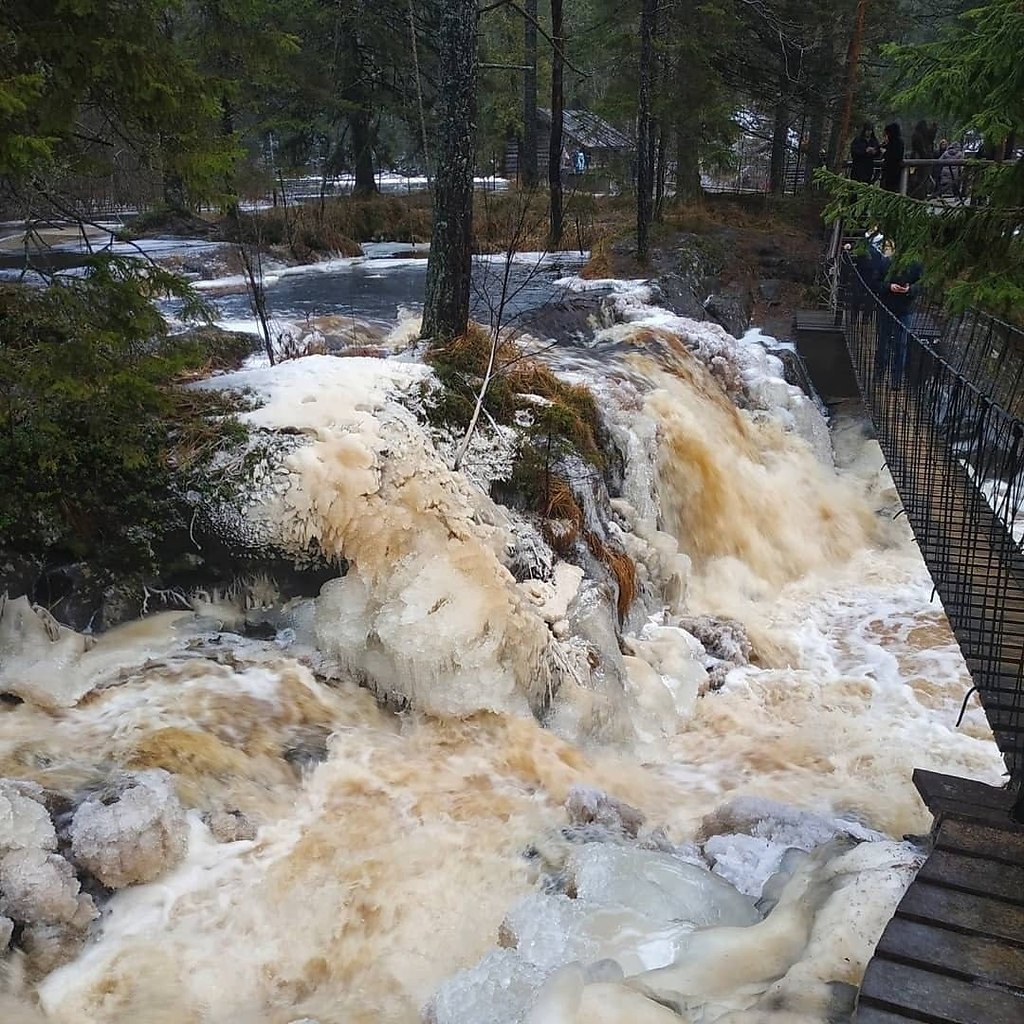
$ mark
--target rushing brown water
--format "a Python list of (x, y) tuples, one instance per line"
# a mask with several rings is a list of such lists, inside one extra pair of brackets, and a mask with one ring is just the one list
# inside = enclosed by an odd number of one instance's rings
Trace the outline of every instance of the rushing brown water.
[[(618, 430), (635, 441), (622, 500), (644, 571), (663, 588), (689, 559), (685, 611), (737, 619), (752, 640), (753, 663), (729, 671), (721, 690), (698, 697), (701, 668), (672, 616), (652, 607), (652, 621), (629, 637), (624, 687), (589, 685), (571, 651), (552, 640), (548, 619), (502, 565), (509, 524), (476, 486), (446, 468), (395, 394), (424, 377), (416, 364), (312, 358), (247, 378), (271, 397), (252, 417), (265, 428), (298, 427), (308, 442), (288, 457), (289, 487), (266, 492), (255, 515), (260, 529), (346, 555), (352, 568), (315, 603), (291, 609), (295, 637), (257, 643), (229, 633), (237, 608), (215, 600), (112, 631), (87, 650), (76, 639), (7, 643), (6, 684), (16, 674), (30, 699), (0, 710), (0, 775), (73, 795), (120, 771), (166, 770), (187, 813), (186, 859), (154, 881), (116, 891), (69, 962), (45, 965), (12, 951), (4, 962), (2, 1020), (67, 1024), (320, 1024), (529, 1022), (824, 1022), (836, 983), (856, 985), (879, 932), (920, 859), (903, 834), (924, 832), (930, 822), (909, 781), (916, 766), (996, 780), (1002, 768), (979, 710), (953, 728), (968, 676), (906, 526), (890, 518), (896, 501), (879, 452), (854, 418), (838, 424), (834, 471), (773, 407), (739, 411), (710, 360), (690, 354), (706, 343), (753, 388), (750, 351), (720, 335), (640, 311), (605, 338), (629, 343), (594, 383)], [(646, 816), (639, 840), (564, 832), (580, 786), (610, 794)], [(218, 844), (200, 814), (238, 811), (258, 828), (253, 838)], [(388, 712), (356, 679), (407, 697), (416, 711)], [(529, 712), (551, 687), (557, 693), (547, 729)], [(753, 902), (771, 891), (773, 908), (764, 918)], [(811, 856), (782, 858), (794, 846)]]

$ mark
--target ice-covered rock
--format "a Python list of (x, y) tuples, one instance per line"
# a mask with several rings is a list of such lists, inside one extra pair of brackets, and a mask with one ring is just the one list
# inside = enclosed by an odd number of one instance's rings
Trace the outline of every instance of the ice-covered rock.
[(731, 882), (742, 891), (756, 897), (767, 895), (762, 890), (767, 880), (778, 871), (784, 870), (788, 849), (809, 852), (839, 837), (851, 837), (861, 840), (880, 841), (884, 836), (855, 821), (802, 809), (760, 798), (740, 797), (724, 804), (702, 821), (697, 837), (715, 872)]
[(0, 594), (0, 691), (13, 694), (25, 701), (49, 709), (74, 706), (92, 686), (92, 682), (79, 673), (70, 670), (90, 647), (91, 639), (58, 623), (47, 610), (31, 604), (27, 597), (10, 598)]
[(57, 841), (54, 827), (47, 811), (41, 803), (27, 795), (31, 790), (10, 780), (0, 780), (0, 854), (11, 850), (30, 849), (56, 851)]
[(794, 873), (785, 886), (776, 906), (764, 920), (742, 927), (726, 924), (695, 930), (684, 941), (675, 962), (667, 967), (642, 974), (627, 980), (629, 986), (682, 1014), (710, 1000), (745, 990), (754, 996), (786, 973), (806, 950), (816, 915), (837, 887), (836, 873), (827, 871), (828, 863), (849, 848), (849, 841), (837, 840), (817, 849)]
[(129, 777), (115, 794), (91, 797), (78, 807), (71, 822), (72, 854), (76, 862), (110, 889), (150, 881), (179, 863), (184, 856), (187, 844), (187, 825), (185, 815), (167, 772), (157, 769)]
[(700, 616), (682, 616), (674, 624), (698, 640), (706, 653), (718, 660), (737, 666), (749, 664), (753, 653), (753, 648), (746, 631), (742, 624), (735, 620), (706, 615)]
[(48, 924), (70, 924), (83, 928), (95, 915), (95, 908), (90, 897), (81, 895), (79, 882), (71, 865), (62, 856), (40, 849), (23, 848), (9, 851), (0, 858), (0, 913), (20, 922)]
[(715, 924), (748, 925), (761, 919), (752, 900), (707, 869), (665, 853), (601, 843), (589, 843), (572, 851), (566, 865), (567, 890), (577, 898), (604, 905), (611, 904), (632, 908), (658, 922), (684, 922), (700, 928)]
[(676, 716), (685, 720), (692, 715), (697, 697), (707, 692), (711, 683), (703, 663), (703, 650), (686, 631), (670, 626), (660, 626), (649, 623), (644, 626), (639, 637), (624, 637), (623, 645), (631, 655), (642, 659), (656, 672), (671, 695)]
[(467, 715), (482, 710), (542, 714), (574, 662), (557, 649), (559, 642), (504, 562), (515, 547), (512, 525), (485, 492), (447, 464), (414, 410), (424, 388), (432, 387), (432, 371), (422, 364), (392, 360), (314, 356), (213, 379), (207, 386), (259, 391), (265, 403), (245, 416), (252, 426), (275, 435), (306, 439), (284, 457), (268, 478), (273, 482), (254, 487), (244, 529), (295, 555), (314, 550), (330, 560), (346, 560), (348, 573), (324, 586), (316, 605), (315, 632), (324, 674), (358, 679), (390, 703), (442, 715)]
[(513, 950), (501, 949), (487, 954), (477, 965), (453, 976), (442, 985), (424, 1011), (425, 1024), (521, 1024), (545, 979), (545, 972), (525, 961)]
[(576, 825), (596, 823), (635, 838), (646, 819), (642, 811), (594, 787), (583, 785), (576, 785), (571, 788), (565, 804), (566, 810), (571, 824)]
[(258, 831), (255, 825), (246, 815), (239, 811), (233, 811), (217, 810), (204, 815), (204, 821), (215, 839), (221, 843), (229, 843), (254, 840)]
[(47, 922), (28, 923), (23, 929), (18, 944), (26, 956), (32, 973), (37, 976), (42, 976), (72, 961), (82, 949), (88, 934), (83, 925), (56, 924)]
[(570, 603), (574, 600), (584, 577), (583, 569), (565, 562), (559, 562), (554, 568), (551, 580), (547, 582), (539, 580), (527, 580), (521, 586), (546, 622), (550, 625), (566, 619)]
[(508, 913), (501, 926), (500, 939), (503, 945), (516, 949), (523, 959), (540, 968), (550, 971), (574, 962), (589, 964), (613, 961), (626, 976), (665, 966), (673, 961), (679, 950), (683, 939), (694, 927), (689, 923), (664, 923), (626, 906), (603, 905), (562, 895), (535, 893), (523, 900)]

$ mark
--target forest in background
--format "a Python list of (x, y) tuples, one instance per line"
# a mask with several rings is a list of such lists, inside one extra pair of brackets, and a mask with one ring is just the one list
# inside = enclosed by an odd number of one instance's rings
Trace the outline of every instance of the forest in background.
[[(488, 229), (474, 206), (474, 174), (492, 174), (512, 144), (519, 157), (518, 194), (549, 208), (545, 248), (582, 242), (563, 205), (559, 111), (584, 108), (600, 115), (630, 139), (634, 153), (622, 187), (635, 206), (635, 255), (644, 262), (656, 219), (700, 199), (702, 170), (728, 170), (741, 128), (759, 135), (768, 159), (768, 191), (783, 191), (789, 154), (824, 165), (813, 182), (832, 193), (832, 214), (881, 229), (957, 301), (1018, 315), (1024, 307), (1024, 163), (995, 163), (977, 180), (974, 203), (939, 212), (930, 205), (837, 175), (858, 122), (933, 120), (946, 136), (970, 137), (1004, 152), (1024, 132), (1024, 13), (1019, 2), (754, 0), (397, 0), (8, 0), (0, 9), (0, 211), (23, 226), (26, 248), (42, 225), (56, 221), (83, 227), (96, 215), (96, 197), (186, 218), (215, 211), (244, 234), (249, 200), (288, 189), (291, 177), (352, 175), (353, 195), (329, 207), (350, 225), (374, 201), (382, 169), (428, 177), (433, 211), (421, 234), (433, 231), (423, 337), (438, 344), (467, 333), (471, 253)], [(174, 385), (238, 357), (212, 336), (170, 336), (151, 299), (177, 293), (200, 320), (205, 313), (176, 278), (144, 262), (100, 253), (74, 278), (51, 280), (46, 290), (20, 283), (0, 285), (0, 473), (9, 485), (0, 499), (0, 538), (23, 549), (55, 551), (72, 558), (106, 548), (105, 561), (137, 566), (154, 564), (154, 539), (167, 523), (171, 476), (209, 456), (210, 419), (226, 413)], [(551, 110), (546, 166), (535, 114)], [(365, 230), (388, 238), (388, 220)], [(323, 189), (315, 216), (327, 223)], [(410, 209), (398, 204), (390, 211), (410, 221)]]
[[(71, 211), (96, 199), (148, 207), (229, 206), (236, 197), (268, 195), (280, 174), (353, 175), (355, 191), (374, 192), (381, 170), (430, 175), (438, 134), (438, 97), (445, 73), (438, 48), (441, 0), (164, 0), (31, 3), (11, 0), (0, 15), (0, 203), (9, 217)], [(886, 94), (897, 72), (883, 45), (926, 42), (968, 4), (961, 0), (874, 2), (870, 0), (649, 0), (626, 4), (605, 0), (483, 0), (478, 4), (475, 166), (479, 173), (501, 173), (510, 142), (521, 151), (520, 176), (526, 186), (547, 179), (547, 167), (535, 167), (536, 108), (588, 109), (636, 138), (640, 79), (650, 78), (652, 177), (659, 184), (670, 174), (681, 198), (698, 194), (700, 166), (725, 170), (737, 163), (734, 145), (743, 125), (770, 155), (769, 187), (783, 189), (786, 158), (799, 153), (806, 164), (842, 165), (852, 127), (864, 118), (936, 119), (947, 136), (964, 127), (919, 103), (893, 108)], [(640, 23), (648, 25), (653, 43), (644, 68)]]

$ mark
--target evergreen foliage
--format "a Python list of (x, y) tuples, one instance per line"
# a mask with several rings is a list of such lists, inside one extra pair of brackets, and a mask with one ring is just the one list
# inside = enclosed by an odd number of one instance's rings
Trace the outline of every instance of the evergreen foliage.
[(184, 7), (173, 0), (7, 0), (0, 8), (0, 182), (9, 190), (33, 192), (45, 199), (62, 200), (61, 183), (79, 174), (107, 174), (120, 150), (128, 148), (143, 165), (159, 156), (163, 173), (189, 184), (199, 194), (210, 194), (222, 185), (231, 163), (231, 144), (214, 129), (220, 108), (196, 62), (175, 43), (173, 25)]
[[(943, 287), (950, 304), (959, 308), (975, 304), (995, 313), (1021, 318), (1024, 313), (1024, 163), (1000, 161), (974, 172), (970, 205), (940, 206), (826, 174), (820, 178), (834, 196), (827, 216), (847, 218), (852, 224), (875, 225), (896, 244), (901, 261), (922, 260), (929, 280)], [(1014, 138), (1024, 138), (1024, 8), (1015, 0), (996, 0), (965, 12), (930, 43), (889, 47), (887, 51), (902, 75), (893, 103), (929, 108), (985, 141), (985, 151), (1001, 158)]]
[(154, 544), (174, 516), (173, 464), (206, 463), (215, 446), (196, 443), (208, 431), (207, 416), (221, 411), (219, 399), (175, 386), (182, 376), (213, 367), (236, 364), (250, 349), (228, 335), (216, 343), (190, 335), (170, 337), (152, 299), (174, 294), (184, 303), (183, 316), (194, 317), (203, 312), (175, 277), (154, 267), (141, 279), (134, 261), (98, 257), (81, 276), (59, 279), (44, 289), (22, 285), (0, 286), (0, 476), (6, 483), (0, 495), (0, 535), (7, 547), (68, 558), (95, 557), (109, 567), (143, 569), (154, 561)]

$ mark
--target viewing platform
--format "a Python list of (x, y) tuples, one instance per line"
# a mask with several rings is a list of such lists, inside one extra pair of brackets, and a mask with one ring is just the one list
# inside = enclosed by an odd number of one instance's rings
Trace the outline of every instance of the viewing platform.
[(1024, 826), (1011, 821), (1009, 814), (1014, 798), (1010, 792), (979, 783), (920, 770), (914, 774), (915, 785), (935, 817), (931, 853), (905, 895), (880, 940), (864, 978), (854, 1019), (857, 1024), (899, 1024), (906, 1021), (934, 1024), (1020, 1024), (1024, 1019)]
[(854, 1024), (1024, 1024), (1024, 555), (1020, 542), (1024, 525), (1024, 332), (975, 310), (950, 315), (938, 298), (919, 300), (901, 324), (862, 279), (837, 227), (833, 242), (832, 309), (797, 313), (794, 322), (795, 343), (814, 386), (827, 405), (859, 398), (872, 422), (889, 471), (974, 683), (963, 701), (980, 700), (1008, 769), (1006, 789), (926, 771), (915, 771), (914, 783), (934, 818), (929, 854), (878, 943), (862, 983)]

